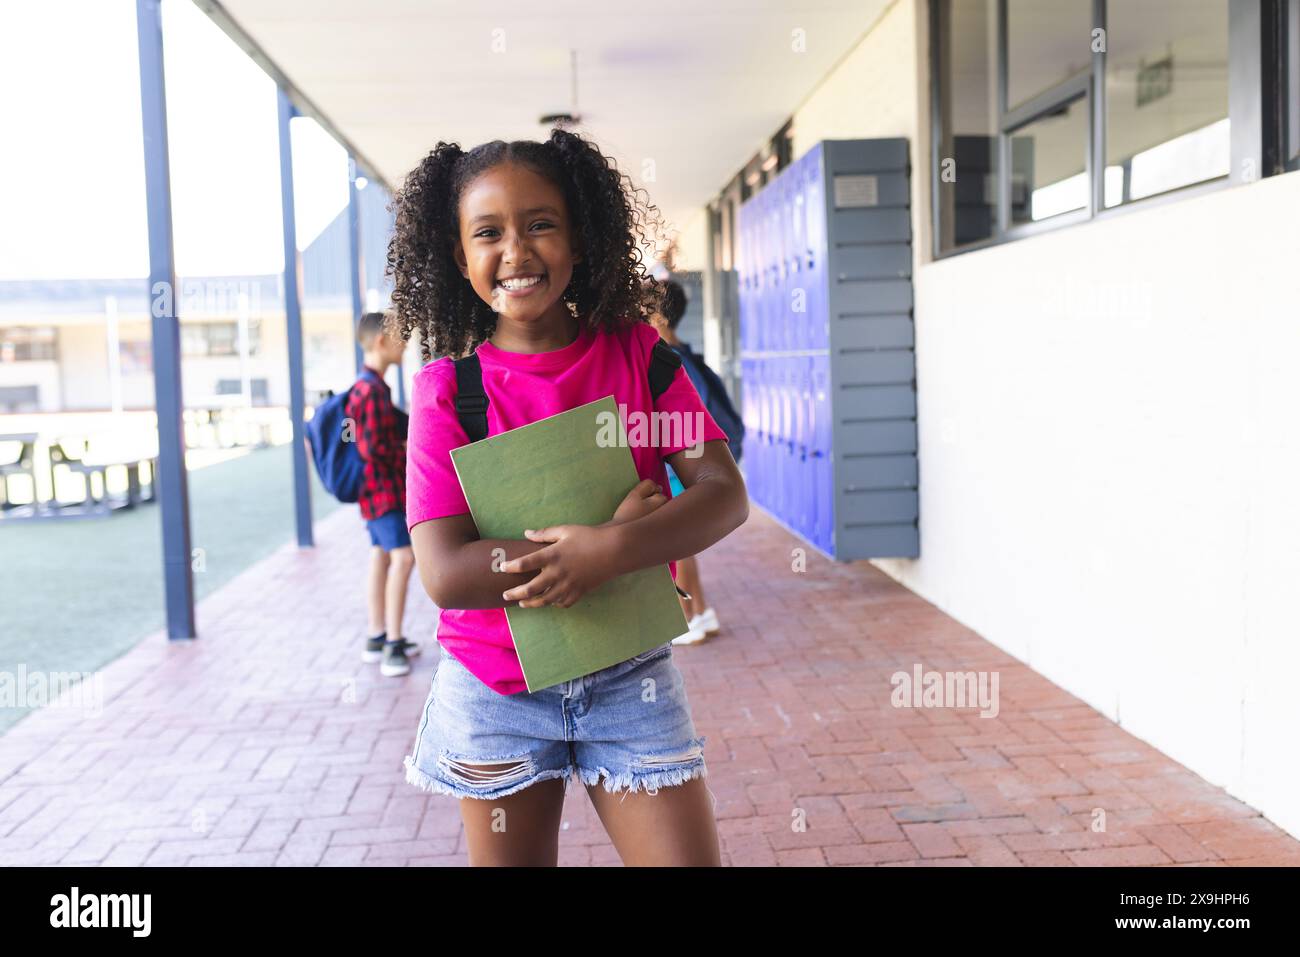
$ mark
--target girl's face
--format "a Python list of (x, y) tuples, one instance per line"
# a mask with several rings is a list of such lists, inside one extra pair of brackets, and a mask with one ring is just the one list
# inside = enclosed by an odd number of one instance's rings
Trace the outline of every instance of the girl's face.
[(464, 189), (459, 204), (460, 232), (454, 253), (458, 266), (479, 296), (504, 318), (512, 322), (552, 330), (569, 322), (569, 311), (561, 297), (581, 256), (573, 251), (568, 213), (561, 190), (547, 179), (518, 164), (502, 164), (484, 172)]

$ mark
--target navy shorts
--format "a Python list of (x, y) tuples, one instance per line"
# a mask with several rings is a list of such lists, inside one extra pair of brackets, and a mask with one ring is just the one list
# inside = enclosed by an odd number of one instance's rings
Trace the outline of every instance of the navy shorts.
[(366, 522), (372, 544), (383, 548), (386, 552), (398, 548), (412, 546), (406, 523), (405, 513), (401, 510), (395, 509)]

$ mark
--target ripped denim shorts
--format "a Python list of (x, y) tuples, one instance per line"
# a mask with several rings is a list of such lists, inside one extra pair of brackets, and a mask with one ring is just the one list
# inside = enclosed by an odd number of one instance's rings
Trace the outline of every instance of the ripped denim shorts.
[(501, 695), (489, 688), (449, 652), (443, 649), (411, 754), (405, 758), (406, 781), (422, 789), (461, 798), (497, 799), (549, 778), (565, 778), (565, 795), (574, 777), (586, 785), (602, 784), (608, 792), (645, 790), (649, 793), (705, 775), (704, 738), (696, 736), (682, 676), (673, 661), (671, 642), (612, 666), (538, 691)]

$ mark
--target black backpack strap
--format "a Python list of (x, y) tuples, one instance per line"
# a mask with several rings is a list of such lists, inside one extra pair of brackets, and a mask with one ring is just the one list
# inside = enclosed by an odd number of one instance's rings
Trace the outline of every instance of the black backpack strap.
[[(457, 383), (456, 411), (462, 426), (470, 442), (476, 442), (487, 436), (488, 426), (487, 418), (488, 400), (483, 386), (481, 365), (476, 352), (454, 361)], [(657, 399), (671, 384), (683, 359), (661, 339), (654, 346), (648, 371), (649, 382), (653, 398)]]
[(652, 397), (656, 399), (671, 385), (677, 370), (681, 365), (683, 360), (663, 339), (659, 339), (653, 349), (648, 374)]
[(457, 383), (457, 396), (455, 401), (457, 414), (470, 442), (476, 442), (486, 437), (488, 430), (487, 412), (488, 400), (483, 387), (481, 366), (476, 352), (454, 361)]

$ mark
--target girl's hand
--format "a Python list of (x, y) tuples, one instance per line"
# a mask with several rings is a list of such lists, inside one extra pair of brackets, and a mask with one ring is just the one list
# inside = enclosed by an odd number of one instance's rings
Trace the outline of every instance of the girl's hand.
[(614, 576), (610, 573), (615, 545), (615, 537), (610, 527), (567, 524), (538, 530), (526, 530), (525, 535), (529, 541), (553, 543), (527, 555), (502, 563), (499, 570), (509, 573), (539, 571), (528, 583), (502, 593), (506, 601), (519, 601), (519, 607), (530, 608), (552, 605), (566, 608)]
[(608, 524), (619, 524), (633, 521), (649, 514), (662, 505), (668, 500), (658, 485), (649, 478), (639, 482), (627, 495), (617, 508), (614, 515)]

